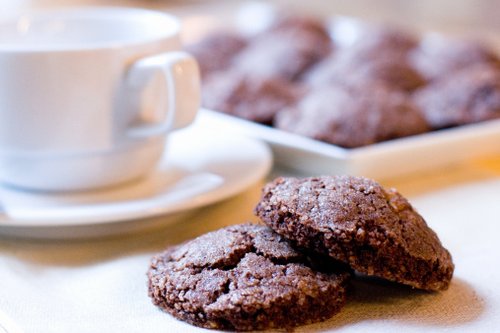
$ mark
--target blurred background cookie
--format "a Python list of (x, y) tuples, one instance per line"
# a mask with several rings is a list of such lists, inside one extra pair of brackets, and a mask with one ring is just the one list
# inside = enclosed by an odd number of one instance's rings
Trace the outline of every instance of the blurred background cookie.
[(232, 60), (238, 52), (242, 50), (246, 46), (247, 42), (246, 38), (236, 33), (223, 31), (218, 31), (208, 35), (196, 43), (190, 44), (185, 46), (185, 50), (195, 57), (198, 62), (202, 79), (207, 78), (211, 73), (222, 70), (228, 69)]
[(238, 71), (246, 75), (267, 78), (280, 78), (292, 81), (297, 80), (306, 70), (319, 61), (328, 54), (333, 46), (328, 34), (325, 28), (318, 30), (319, 26), (312, 28), (308, 25), (290, 19), (271, 27), (269, 30), (254, 37), (248, 45), (234, 60), (234, 65)]
[(326, 142), (349, 148), (362, 146), (385, 140), (426, 132), (429, 128), (424, 118), (406, 94), (392, 90), (383, 85), (374, 83), (368, 83), (352, 87), (338, 84), (312, 90), (293, 107), (284, 110), (278, 113), (275, 122), (277, 128)]
[(479, 65), (468, 67), (450, 74), (434, 82), (416, 93), (414, 99), (416, 103), (420, 108), (429, 124), (435, 129), (455, 126), (478, 122), (493, 119), (500, 118), (500, 68), (486, 64), (479, 64)]
[(424, 85), (425, 81), (421, 75), (410, 65), (406, 57), (402, 53), (388, 52), (383, 52), (366, 60), (361, 61), (355, 51), (349, 49), (331, 55), (306, 73), (304, 81), (308, 84), (315, 86), (327, 85), (333, 83), (347, 83), (351, 85), (360, 84), (370, 81), (378, 81), (395, 89), (410, 92)]
[(255, 76), (247, 76), (235, 71), (228, 71), (214, 74), (203, 84), (202, 97), (202, 103), (204, 107), (215, 110), (249, 120), (268, 125), (272, 124), (275, 116), (277, 112), (295, 103), (298, 98), (302, 95), (302, 89), (298, 86), (288, 81), (278, 78), (267, 78)]
[(418, 46), (411, 55), (411, 60), (413, 64), (424, 77), (429, 80), (435, 80), (451, 74), (455, 71), (464, 69), (465, 67), (474, 66), (480, 64), (488, 64), (500, 66), (500, 60), (494, 51), (477, 41), (455, 39), (449, 38), (435, 34), (431, 34), (423, 38)]

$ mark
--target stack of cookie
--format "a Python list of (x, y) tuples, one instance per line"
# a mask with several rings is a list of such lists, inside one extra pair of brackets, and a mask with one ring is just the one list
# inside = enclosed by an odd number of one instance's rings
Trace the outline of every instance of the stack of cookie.
[(203, 106), (207, 108), (275, 127), (279, 129), (348, 148), (353, 148), (388, 140), (466, 124), (500, 118), (500, 60), (492, 49), (473, 41), (452, 39), (433, 34), (420, 38), (402, 29), (364, 24), (354, 42), (347, 45), (330, 38), (329, 31), (322, 21), (315, 18), (289, 15), (278, 16), (275, 22), (266, 30), (249, 38), (226, 32), (218, 32), (187, 48), (197, 59), (202, 69), (203, 83)]
[(295, 326), (324, 320), (336, 314), (345, 303), (349, 279), (353, 277), (353, 273), (375, 276), (423, 290), (438, 291), (447, 289), (452, 278), (454, 267), (450, 254), (442, 245), (437, 236), (405, 198), (393, 189), (385, 189), (373, 180), (359, 177), (341, 176), (304, 178), (278, 178), (264, 187), (262, 197), (255, 210), (256, 215), (267, 225), (244, 224), (227, 227), (201, 236), (178, 246), (172, 247), (153, 258), (148, 272), (150, 296), (155, 304), (175, 317), (201, 327), (235, 330), (250, 330), (272, 328), (290, 328)]

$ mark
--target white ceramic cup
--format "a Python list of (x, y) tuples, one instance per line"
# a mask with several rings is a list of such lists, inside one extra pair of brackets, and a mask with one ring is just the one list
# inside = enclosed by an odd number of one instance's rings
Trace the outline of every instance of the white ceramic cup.
[(199, 107), (200, 98), (198, 66), (192, 57), (181, 51), (179, 22), (172, 15), (140, 9), (95, 7), (48, 11), (36, 13), (0, 23), (0, 181), (23, 188), (39, 190), (83, 190), (118, 184), (144, 175), (153, 169), (163, 153), (167, 134), (192, 122)]

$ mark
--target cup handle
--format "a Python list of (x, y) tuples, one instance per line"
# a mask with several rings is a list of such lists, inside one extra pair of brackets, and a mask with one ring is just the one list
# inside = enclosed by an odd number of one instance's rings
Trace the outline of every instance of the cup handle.
[(129, 70), (127, 74), (126, 83), (128, 87), (137, 92), (145, 88), (155, 74), (160, 73), (166, 84), (167, 103), (166, 107), (164, 120), (153, 123), (136, 123), (129, 127), (126, 134), (131, 138), (142, 138), (156, 136), (165, 134), (173, 130), (184, 127), (192, 123), (200, 106), (200, 77), (198, 65), (195, 59), (187, 53), (180, 51), (174, 51), (161, 54), (141, 59), (134, 63)]

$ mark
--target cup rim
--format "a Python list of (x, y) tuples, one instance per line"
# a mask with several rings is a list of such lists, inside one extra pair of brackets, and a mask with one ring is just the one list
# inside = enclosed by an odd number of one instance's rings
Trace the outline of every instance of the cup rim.
[(29, 26), (30, 20), (39, 19), (49, 19), (70, 20), (74, 18), (101, 19), (112, 21), (117, 19), (128, 20), (135, 24), (142, 23), (151, 25), (156, 24), (159, 28), (154, 33), (145, 34), (141, 37), (84, 43), (80, 42), (70, 43), (53, 43), (28, 45), (4, 42), (3, 44), (0, 38), (0, 54), (17, 53), (45, 53), (72, 52), (96, 50), (109, 50), (135, 46), (152, 43), (173, 38), (180, 35), (180, 22), (178, 18), (170, 14), (164, 12), (140, 8), (128, 7), (84, 6), (73, 7), (37, 10), (26, 14), (8, 18), (4, 18), (0, 20), (0, 26), (16, 24), (16, 27)]

